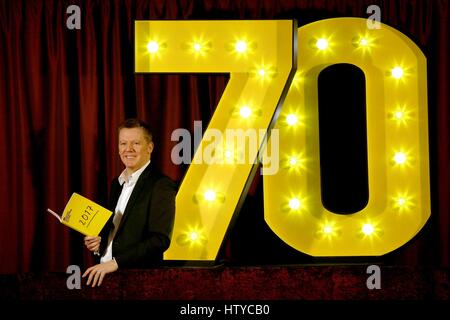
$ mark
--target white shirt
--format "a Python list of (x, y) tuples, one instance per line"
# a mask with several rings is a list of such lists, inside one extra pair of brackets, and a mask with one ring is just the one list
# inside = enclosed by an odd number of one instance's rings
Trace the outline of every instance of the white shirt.
[(105, 254), (101, 257), (100, 261), (101, 263), (109, 261), (113, 259), (112, 254), (112, 243), (119, 226), (128, 202), (137, 181), (144, 170), (150, 163), (150, 159), (143, 167), (133, 173), (129, 176), (126, 175), (126, 168), (118, 178), (120, 185), (123, 185), (122, 191), (119, 197), (115, 210), (115, 214), (113, 219), (114, 229), (112, 229), (108, 238), (108, 245)]

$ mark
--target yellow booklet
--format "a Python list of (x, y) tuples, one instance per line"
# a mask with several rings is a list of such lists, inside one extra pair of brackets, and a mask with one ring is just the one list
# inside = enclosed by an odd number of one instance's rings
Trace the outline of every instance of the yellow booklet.
[(61, 217), (56, 213), (48, 208), (47, 211), (53, 215), (63, 224), (87, 236), (97, 236), (100, 232), (112, 214), (113, 212), (99, 205), (91, 200), (76, 193), (73, 193), (67, 204)]

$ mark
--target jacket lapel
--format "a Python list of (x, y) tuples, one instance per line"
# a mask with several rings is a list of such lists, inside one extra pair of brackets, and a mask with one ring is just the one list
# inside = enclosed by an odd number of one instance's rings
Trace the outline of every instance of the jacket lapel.
[[(131, 212), (145, 184), (146, 179), (147, 179), (150, 174), (151, 170), (151, 165), (150, 163), (144, 171), (143, 171), (138, 180), (131, 194), (127, 204), (117, 232), (116, 235), (120, 233), (126, 220), (129, 215), (129, 212)], [(117, 204), (117, 199), (116, 202)]]
[(123, 188), (123, 185), (120, 185), (120, 184), (116, 178), (113, 184), (112, 185), (110, 199), (109, 206), (109, 208), (114, 214), (117, 203)]
[(106, 237), (108, 237), (109, 233), (114, 227), (113, 221), (115, 214), (115, 209), (117, 205), (117, 203), (123, 188), (123, 185), (120, 185), (120, 184), (117, 179), (116, 179), (112, 185), (110, 195), (110, 200), (108, 204), (109, 210), (111, 210), (112, 214), (106, 225), (108, 227), (103, 229), (106, 230)]

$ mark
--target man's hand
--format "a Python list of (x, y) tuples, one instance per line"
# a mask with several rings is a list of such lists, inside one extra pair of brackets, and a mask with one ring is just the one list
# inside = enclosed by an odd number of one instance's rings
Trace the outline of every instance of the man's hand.
[(87, 248), (88, 249), (93, 252), (98, 252), (100, 248), (101, 237), (97, 236), (86, 236), (84, 239), (84, 243)]
[(118, 265), (114, 259), (112, 260), (98, 264), (87, 269), (83, 275), (83, 278), (89, 275), (86, 285), (89, 286), (92, 281), (92, 287), (99, 286), (100, 286), (104, 278), (107, 273), (111, 273), (117, 270), (118, 269)]

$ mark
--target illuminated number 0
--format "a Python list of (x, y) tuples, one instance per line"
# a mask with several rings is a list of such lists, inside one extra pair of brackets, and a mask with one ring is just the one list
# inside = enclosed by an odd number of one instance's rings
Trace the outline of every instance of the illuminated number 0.
[[(280, 129), (280, 156), (282, 169), (275, 175), (264, 177), (264, 212), (267, 223), (277, 235), (287, 243), (298, 250), (313, 256), (375, 256), (387, 253), (402, 246), (420, 231), (430, 215), (426, 78), (426, 60), (419, 48), (408, 38), (397, 30), (385, 25), (378, 29), (367, 30), (365, 19), (357, 18), (339, 18), (314, 22), (298, 29), (298, 70), (275, 127)], [(365, 208), (353, 214), (341, 215), (330, 212), (322, 204), (320, 183), (318, 109), (317, 88), (319, 72), (335, 63), (346, 63), (355, 65), (364, 72), (366, 80), (369, 200)], [(344, 153), (335, 157), (345, 157)]]

